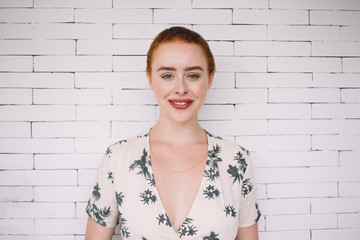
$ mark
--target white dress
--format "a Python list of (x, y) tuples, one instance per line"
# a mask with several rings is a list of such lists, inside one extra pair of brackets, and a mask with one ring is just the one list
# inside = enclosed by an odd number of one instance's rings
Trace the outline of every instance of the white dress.
[(156, 188), (149, 153), (149, 130), (137, 136), (114, 144), (109, 147), (104, 155), (96, 177), (94, 187), (87, 206), (86, 211), (91, 218), (100, 224), (107, 227), (113, 227), (120, 223), (121, 234), (123, 239), (146, 239), (150, 240), (169, 239), (182, 239), (231, 240), (235, 239), (239, 227), (251, 226), (259, 220), (260, 214), (257, 205), (256, 191), (252, 165), (248, 151), (234, 143), (214, 136), (207, 132), (208, 146), (208, 157), (200, 186), (188, 215), (181, 227), (176, 233), (172, 227), (170, 221), (162, 204)]

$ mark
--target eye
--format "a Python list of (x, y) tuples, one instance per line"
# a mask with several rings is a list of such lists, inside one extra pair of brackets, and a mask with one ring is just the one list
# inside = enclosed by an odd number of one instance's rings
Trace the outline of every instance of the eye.
[(198, 79), (200, 77), (199, 74), (193, 73), (189, 74), (188, 73), (187, 77), (193, 79)]
[(163, 74), (161, 77), (164, 79), (169, 79), (173, 78), (173, 75), (171, 74), (166, 73), (168, 74)]

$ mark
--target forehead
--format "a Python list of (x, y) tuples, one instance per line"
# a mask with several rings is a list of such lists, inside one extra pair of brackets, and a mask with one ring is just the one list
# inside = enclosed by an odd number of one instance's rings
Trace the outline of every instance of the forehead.
[(197, 44), (193, 43), (189, 43), (176, 41), (176, 42), (161, 43), (156, 49), (153, 54), (152, 63), (155, 65), (165, 65), (163, 64), (170, 65), (168, 64), (175, 65), (189, 65), (193, 64), (198, 65), (202, 65), (207, 66), (207, 61), (206, 56), (204, 50)]

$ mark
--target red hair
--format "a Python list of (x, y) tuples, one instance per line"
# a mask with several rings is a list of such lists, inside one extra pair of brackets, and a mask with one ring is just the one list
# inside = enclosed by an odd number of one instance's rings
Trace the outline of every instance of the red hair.
[(177, 27), (172, 27), (164, 30), (157, 35), (153, 41), (147, 53), (147, 61), (146, 72), (150, 74), (151, 72), (151, 66), (153, 54), (160, 44), (165, 43), (176, 41), (182, 41), (188, 43), (194, 43), (201, 47), (203, 50), (207, 59), (208, 70), (209, 76), (215, 72), (215, 61), (212, 53), (206, 40), (199, 34), (193, 31), (183, 27)]

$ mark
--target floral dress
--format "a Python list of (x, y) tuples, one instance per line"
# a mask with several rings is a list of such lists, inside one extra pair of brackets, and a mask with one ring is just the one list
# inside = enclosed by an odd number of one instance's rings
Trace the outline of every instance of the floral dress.
[(258, 209), (252, 163), (248, 151), (234, 143), (214, 136), (207, 132), (208, 146), (208, 155), (204, 172), (200, 186), (192, 205), (190, 212), (177, 232), (173, 228), (159, 197), (151, 165), (151, 158), (149, 152), (149, 130), (137, 136), (114, 144), (109, 147), (104, 155), (100, 165), (86, 210), (87, 214), (98, 223), (107, 227), (113, 227), (120, 223), (121, 239), (139, 239), (143, 240), (178, 239), (233, 240), (236, 236), (238, 228), (250, 226), (257, 222), (261, 216)]

